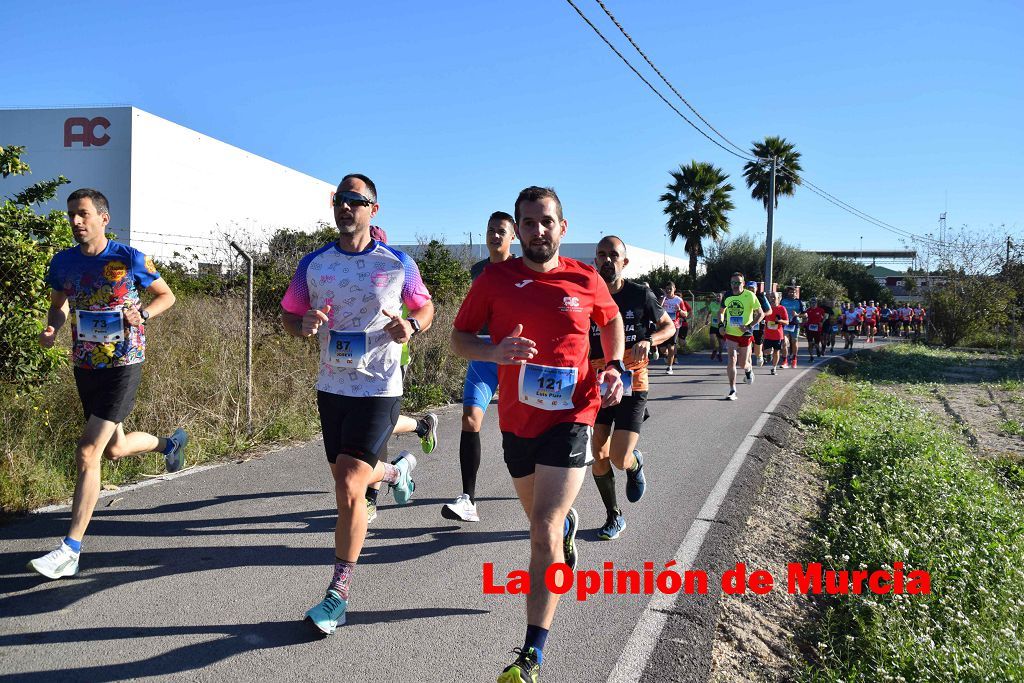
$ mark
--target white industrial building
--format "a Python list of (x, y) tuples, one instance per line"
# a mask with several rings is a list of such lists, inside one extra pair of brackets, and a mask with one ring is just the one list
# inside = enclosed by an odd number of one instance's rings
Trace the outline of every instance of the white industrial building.
[(307, 175), (130, 106), (27, 109), (0, 109), (0, 145), (26, 146), (24, 161), (31, 165), (32, 175), (4, 180), (3, 191), (8, 197), (37, 181), (64, 175), (71, 183), (60, 188), (57, 199), (41, 208), (66, 210), (66, 195), (76, 188), (92, 187), (107, 196), (111, 206), (110, 230), (121, 240), (159, 258), (173, 258), (175, 252), (189, 256), (194, 263), (218, 264), (228, 262), (225, 234), (237, 238), (241, 244), (260, 242), (280, 227), (312, 231), (321, 220), (333, 224), (331, 200), (335, 185)]

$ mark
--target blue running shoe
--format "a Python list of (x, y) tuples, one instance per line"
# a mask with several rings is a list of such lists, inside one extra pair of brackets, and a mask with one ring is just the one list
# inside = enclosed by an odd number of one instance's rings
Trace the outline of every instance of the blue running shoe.
[(567, 523), (565, 527), (563, 542), (564, 561), (572, 570), (576, 569), (578, 560), (577, 553), (574, 542), (578, 527), (578, 514), (575, 508), (570, 508), (566, 518)]
[(182, 469), (185, 461), (184, 451), (189, 439), (188, 435), (182, 428), (178, 428), (167, 440), (171, 442), (172, 448), (170, 452), (165, 455), (165, 463), (167, 472), (172, 473), (176, 472)]
[(331, 634), (336, 630), (337, 626), (345, 624), (345, 614), (347, 606), (347, 601), (341, 598), (335, 590), (328, 590), (324, 599), (305, 613), (305, 621), (311, 624), (318, 633), (325, 636)]
[(393, 484), (388, 484), (396, 502), (401, 505), (407, 505), (415, 489), (415, 483), (411, 477), (411, 473), (416, 466), (417, 462), (415, 456), (406, 451), (402, 451), (393, 463), (399, 470), (399, 479)]
[(638, 450), (634, 448), (633, 453), (638, 465), (636, 471), (626, 471), (627, 478), (626, 491), (627, 500), (632, 503), (638, 502), (644, 495), (646, 488), (646, 480), (643, 471), (643, 458), (642, 453)]
[(626, 526), (626, 522), (623, 515), (616, 510), (609, 513), (606, 523), (598, 532), (599, 537), (604, 540), (613, 540), (619, 537)]

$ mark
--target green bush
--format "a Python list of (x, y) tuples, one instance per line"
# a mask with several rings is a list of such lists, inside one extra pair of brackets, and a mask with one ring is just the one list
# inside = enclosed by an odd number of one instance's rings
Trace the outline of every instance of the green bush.
[(435, 304), (461, 303), (468, 291), (471, 281), (469, 273), (459, 259), (454, 256), (440, 240), (431, 240), (416, 260), (424, 283), (431, 293)]
[[(38, 343), (38, 336), (45, 326), (46, 313), (49, 307), (49, 287), (43, 282), (48, 264), (55, 253), (73, 244), (70, 227), (64, 213), (55, 210), (45, 215), (37, 215), (33, 207), (54, 197), (59, 186), (69, 181), (62, 176), (56, 179), (37, 183), (7, 199), (0, 206), (0, 382), (21, 386), (42, 381), (60, 367), (64, 355), (57, 350), (42, 349)], [(29, 173), (29, 166), (20, 159), (26, 148), (18, 146), (0, 147), (0, 174), (4, 179)]]
[[(801, 418), (810, 431), (806, 450), (824, 464), (828, 480), (825, 512), (810, 555), (829, 569), (880, 569), (902, 561), (906, 572), (919, 568), (931, 573), (930, 595), (854, 594), (822, 597), (825, 612), (814, 626), (815, 666), (802, 675), (809, 681), (1007, 681), (1024, 679), (1024, 651), (1018, 646), (1024, 619), (1024, 509), (993, 468), (979, 463), (945, 421), (939, 421), (915, 406), (913, 400), (874, 388), (871, 384), (821, 375), (813, 387)], [(1014, 468), (1003, 465), (1005, 479), (1020, 478), (1019, 462)], [(892, 357), (889, 362), (894, 367), (903, 359)]]

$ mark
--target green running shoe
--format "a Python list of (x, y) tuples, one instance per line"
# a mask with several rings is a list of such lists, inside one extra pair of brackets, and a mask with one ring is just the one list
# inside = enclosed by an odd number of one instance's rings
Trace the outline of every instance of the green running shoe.
[(437, 442), (437, 437), (438, 419), (435, 413), (427, 413), (423, 419), (428, 427), (428, 432), (421, 440), (421, 447), (424, 454), (430, 454), (436, 448)]
[(511, 651), (517, 655), (517, 659), (510, 665), (504, 669), (497, 679), (497, 683), (537, 683), (539, 674), (539, 666), (535, 649), (531, 647), (524, 650), (518, 647)]
[(566, 518), (567, 523), (565, 527), (563, 542), (564, 561), (572, 570), (576, 569), (578, 559), (574, 542), (578, 527), (578, 514), (575, 508), (570, 508)]
[(345, 624), (345, 614), (347, 606), (347, 601), (341, 598), (336, 591), (328, 590), (324, 599), (305, 614), (305, 621), (310, 624), (320, 634), (325, 636), (331, 634), (336, 630), (337, 626)]

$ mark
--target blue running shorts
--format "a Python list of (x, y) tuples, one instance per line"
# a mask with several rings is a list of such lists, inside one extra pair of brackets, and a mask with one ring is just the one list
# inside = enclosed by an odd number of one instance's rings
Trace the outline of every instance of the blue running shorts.
[(497, 389), (498, 383), (497, 363), (478, 361), (470, 361), (468, 367), (464, 383), (463, 398), (463, 407), (479, 407), (485, 412)]

